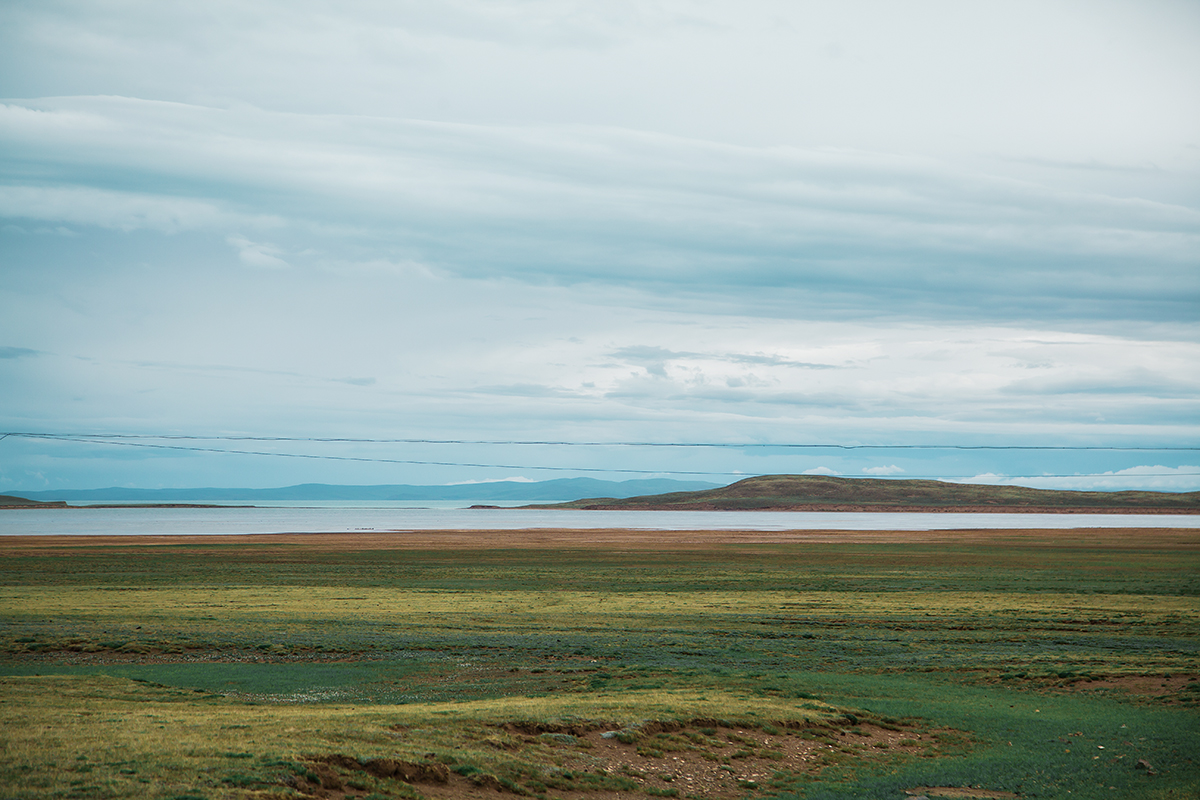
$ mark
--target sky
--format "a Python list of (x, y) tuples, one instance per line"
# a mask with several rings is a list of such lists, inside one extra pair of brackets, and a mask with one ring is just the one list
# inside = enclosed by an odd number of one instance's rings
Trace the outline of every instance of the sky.
[[(309, 482), (372, 484), (663, 476), (726, 482), (765, 472), (937, 478), (1061, 488), (1200, 490), (1200, 4), (1165, 0), (828, 2), (784, 0), (526, 0), (203, 2), (11, 0), (0, 7), (0, 432), (54, 434), (0, 438), (0, 492), (102, 487), (278, 486)], [(710, 443), (720, 447), (642, 447), (630, 443)]]

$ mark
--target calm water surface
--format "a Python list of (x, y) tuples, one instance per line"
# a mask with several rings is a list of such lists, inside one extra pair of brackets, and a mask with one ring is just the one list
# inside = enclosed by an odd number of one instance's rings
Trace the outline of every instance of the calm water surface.
[(353, 531), (556, 528), (577, 529), (617, 528), (650, 530), (917, 530), (1038, 528), (1200, 528), (1200, 515), (1080, 514), (988, 514), (757, 512), (613, 511), (418, 508), (272, 507), (184, 509), (128, 508), (13, 509), (0, 511), (0, 535), (203, 535)]

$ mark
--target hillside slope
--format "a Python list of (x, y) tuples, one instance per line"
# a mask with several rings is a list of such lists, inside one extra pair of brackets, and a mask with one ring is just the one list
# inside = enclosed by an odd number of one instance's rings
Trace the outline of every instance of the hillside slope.
[(594, 498), (559, 504), (528, 507), (610, 510), (739, 510), (999, 512), (1089, 513), (1200, 513), (1200, 492), (1178, 493), (1139, 491), (1097, 492), (1045, 490), (1020, 487), (958, 484), (929, 480), (847, 478), (813, 475), (774, 475), (749, 478), (719, 489), (624, 498)]

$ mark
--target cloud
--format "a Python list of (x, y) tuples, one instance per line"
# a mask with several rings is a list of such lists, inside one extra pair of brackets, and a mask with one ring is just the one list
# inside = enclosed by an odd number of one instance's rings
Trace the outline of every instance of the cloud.
[(710, 352), (706, 353), (669, 350), (658, 346), (642, 345), (633, 345), (620, 348), (610, 354), (612, 357), (634, 362), (652, 362), (653, 366), (660, 371), (654, 374), (661, 374), (662, 364), (671, 360), (703, 360), (769, 366), (783, 366), (807, 369), (838, 369), (836, 365), (798, 361), (777, 355)]
[(724, 356), (726, 360), (736, 363), (764, 365), (771, 366), (784, 366), (805, 369), (838, 369), (842, 367), (836, 365), (797, 361), (780, 357), (760, 354), (731, 354)]
[(466, 391), (479, 394), (534, 398), (559, 397), (569, 397), (576, 396), (575, 393), (554, 386), (526, 383), (517, 384), (478, 386)]
[(41, 351), (28, 348), (8, 346), (0, 346), (0, 359), (14, 359), (41, 355)]
[(60, 225), (52, 227), (41, 225), (31, 230), (28, 230), (12, 223), (0, 226), (0, 231), (5, 233), (26, 235), (31, 233), (35, 235), (42, 236), (50, 235), (71, 238), (79, 236), (77, 232), (65, 226)]
[(1116, 372), (1109, 370), (1097, 370), (1090, 374), (1058, 374), (1015, 381), (1003, 387), (1000, 391), (1016, 394), (1132, 394), (1157, 397), (1195, 398), (1200, 392), (1200, 380), (1188, 380), (1159, 373), (1144, 367), (1131, 367)]
[(827, 467), (821, 466), (819, 467), (804, 470), (801, 474), (810, 475), (821, 475), (836, 476), (842, 474)]
[(268, 269), (285, 269), (290, 266), (287, 262), (277, 256), (282, 253), (281, 249), (269, 244), (253, 242), (241, 236), (230, 236), (227, 240), (229, 244), (238, 249), (239, 260), (243, 263), (252, 267)]
[(819, 6), (775, 0), (753, 3), (608, 0), (604, 2), (460, 0), (444, 3), (285, 3), (267, 0), (248, 8), (218, 0), (204, 7), (66, 1), (54, 3), (0, 3), (0, 49), (12, 66), (0, 80), (0, 94), (11, 97), (109, 94), (292, 109), (477, 121), (550, 120), (571, 124), (596, 123), (730, 141), (776, 144), (799, 141), (905, 152), (951, 148), (1045, 162), (1177, 164), (1194, 136), (1195, 113), (1186, 102), (1194, 97), (1200, 62), (1194, 51), (1197, 21), (1188, 4), (1086, 6), (977, 4), (951, 15), (929, 0), (898, 6), (861, 2)]
[(213, 229), (232, 219), (232, 215), (222, 212), (215, 204), (203, 200), (163, 196), (157, 194), (125, 192), (84, 186), (40, 186), (0, 185), (0, 217), (70, 223), (126, 231), (148, 229), (170, 234), (189, 229)]
[(877, 476), (883, 476), (904, 473), (904, 469), (894, 464), (893, 465), (862, 468), (862, 473)]
[(945, 479), (949, 482), (1000, 485), (1013, 485), (1049, 489), (1108, 491), (1133, 490), (1184, 492), (1200, 491), (1200, 466), (1188, 465), (1173, 467), (1158, 465), (1140, 465), (1134, 467), (1091, 474), (1061, 475), (1038, 477), (1010, 477), (993, 473), (986, 473), (963, 479)]
[(635, 361), (646, 361), (659, 362), (672, 359), (691, 358), (700, 358), (700, 354), (696, 353), (673, 351), (658, 346), (642, 345), (633, 345), (624, 347), (614, 351), (611, 355), (616, 358)]

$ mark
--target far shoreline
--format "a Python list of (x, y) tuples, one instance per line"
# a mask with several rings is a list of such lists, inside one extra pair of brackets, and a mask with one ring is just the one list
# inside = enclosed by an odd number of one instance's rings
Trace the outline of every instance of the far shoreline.
[(219, 508), (242, 509), (254, 509), (260, 506), (248, 505), (229, 505), (212, 503), (206, 504), (180, 503), (106, 503), (82, 505), (72, 505), (63, 500), (56, 502), (33, 502), (26, 504), (6, 504), (0, 505), (0, 510), (16, 509), (27, 510), (33, 509), (40, 510), (67, 509), (71, 510), (92, 509), (134, 509), (138, 508), (157, 509), (214, 509)]
[(1141, 507), (1031, 506), (885, 506), (842, 504), (784, 505), (747, 508), (726, 508), (703, 505), (688, 506), (656, 505), (637, 506), (597, 504), (577, 507), (565, 507), (549, 505), (531, 505), (512, 507), (473, 505), (469, 509), (480, 509), (578, 511), (610, 511), (731, 512), (735, 513), (748, 512), (872, 513), (901, 514), (905, 513), (1012, 514), (1065, 514), (1200, 515), (1200, 508)]
[[(546, 504), (533, 504), (517, 506), (504, 506), (485, 504), (474, 504), (463, 508), (438, 509), (418, 507), (386, 510), (513, 511), (574, 511), (714, 513), (798, 513), (909, 514), (1044, 514), (1067, 515), (1079, 514), (1132, 515), (1200, 515), (1200, 508), (1169, 507), (1003, 506), (886, 506), (843, 504), (825, 504), (770, 506), (747, 508), (724, 508), (713, 505), (680, 506), (664, 505), (629, 506), (600, 504), (570, 507)], [(31, 502), (27, 504), (0, 504), (0, 510), (86, 510), (111, 509), (256, 509), (288, 508), (297, 510), (305, 508), (331, 508), (322, 506), (262, 506), (242, 504), (201, 503), (101, 503), (72, 505), (64, 501), (50, 502)], [(339, 510), (354, 511), (359, 506), (345, 506)], [(382, 507), (363, 505), (364, 509), (377, 509)]]

